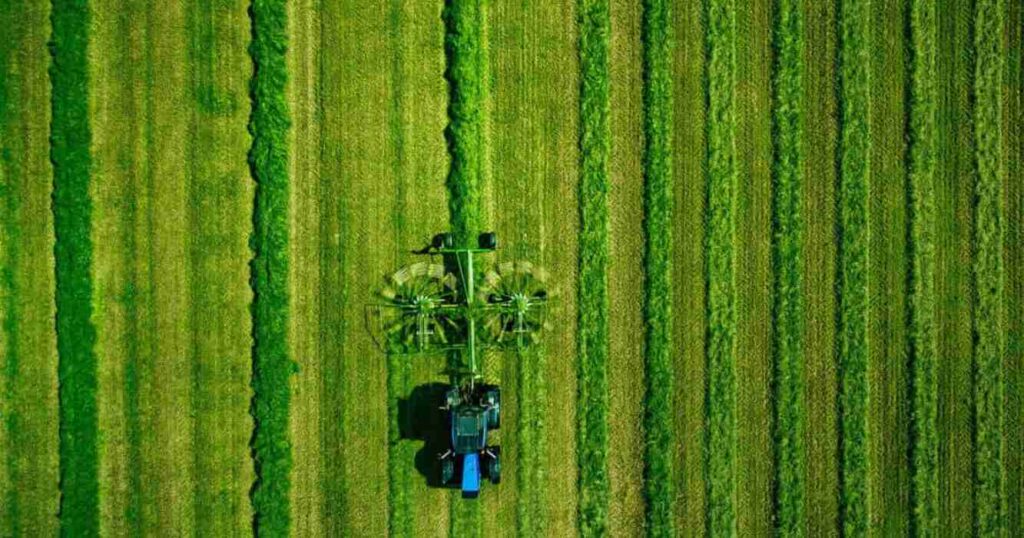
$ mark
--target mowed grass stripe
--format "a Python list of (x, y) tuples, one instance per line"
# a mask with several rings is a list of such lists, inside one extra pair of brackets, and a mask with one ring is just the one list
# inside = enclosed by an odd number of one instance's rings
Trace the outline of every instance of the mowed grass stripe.
[(910, 344), (907, 327), (909, 314), (908, 281), (910, 270), (907, 241), (909, 234), (905, 147), (907, 115), (906, 105), (906, 77), (893, 74), (907, 74), (908, 59), (905, 54), (906, 5), (902, 2), (872, 2), (871, 6), (869, 69), (870, 97), (870, 134), (868, 224), (868, 329), (869, 423), (868, 427), (870, 522), (872, 531), (886, 535), (905, 535), (910, 518), (909, 485), (912, 479), (909, 467), (910, 396), (907, 367)]
[(247, 50), (250, 34), (246, 1), (236, 0), (214, 4), (205, 3), (187, 8), (187, 35), (189, 42), (191, 117), (187, 187), (189, 199), (189, 278), (191, 339), (193, 432), (195, 485), (194, 508), (197, 534), (221, 537), (250, 530), (252, 517), (248, 494), (253, 482), (252, 466), (248, 446), (254, 424), (246, 409), (250, 399), (252, 330), (249, 306), (252, 299), (248, 285), (250, 253), (246, 245), (252, 229), (252, 185), (245, 159), (250, 140), (244, 126), (248, 112), (247, 85), (253, 72)]
[(836, 157), (838, 145), (836, 54), (837, 38), (836, 7), (835, 3), (804, 0), (806, 46), (804, 50), (805, 80), (803, 98), (805, 105), (804, 172), (806, 178), (803, 201), (805, 240), (803, 271), (804, 297), (804, 344), (806, 396), (806, 531), (809, 536), (833, 535), (839, 533), (839, 478), (841, 462), (838, 446), (840, 421), (837, 415), (837, 344), (836, 309), (837, 249), (835, 232), (837, 225), (837, 174)]
[(736, 150), (737, 140), (735, 81), (736, 61), (734, 51), (736, 32), (736, 6), (732, 0), (708, 0), (706, 4), (708, 68), (707, 158), (705, 233), (707, 292), (707, 364), (706, 421), (708, 432), (705, 449), (707, 498), (707, 533), (712, 536), (725, 536), (737, 533), (736, 510), (736, 471), (737, 413), (735, 352), (736, 344), (736, 293), (734, 269), (736, 230), (735, 222), (736, 188), (738, 171)]
[(252, 274), (254, 339), (252, 385), (253, 393), (252, 414), (255, 425), (251, 449), (255, 462), (256, 480), (251, 493), (255, 530), (258, 534), (283, 535), (288, 532), (290, 523), (290, 473), (292, 460), (289, 427), (290, 377), (295, 367), (288, 351), (288, 229), (289, 191), (287, 138), (290, 126), (289, 110), (286, 96), (287, 68), (285, 54), (288, 42), (286, 6), (281, 0), (254, 0), (250, 10), (253, 34), (250, 48), (254, 69), (250, 92), (253, 106), (248, 129), (253, 136), (249, 159), (252, 175), (256, 182), (254, 218)]
[(939, 532), (938, 519), (939, 470), (938, 463), (938, 419), (936, 281), (935, 227), (936, 223), (935, 191), (937, 175), (937, 123), (938, 101), (936, 60), (938, 32), (936, 3), (929, 0), (912, 0), (910, 7), (911, 50), (910, 105), (909, 191), (911, 198), (911, 246), (912, 265), (910, 298), (911, 304), (911, 382), (912, 400), (911, 459), (913, 484), (911, 492), (912, 519), (909, 523), (912, 532), (920, 536), (934, 536)]
[(939, 524), (944, 531), (963, 535), (973, 532), (973, 502), (974, 496), (972, 432), (972, 362), (964, 358), (972, 356), (972, 307), (974, 302), (970, 278), (972, 247), (972, 203), (975, 178), (972, 102), (973, 64), (969, 53), (972, 49), (971, 33), (973, 13), (969, 2), (955, 4), (938, 12), (940, 41), (937, 62), (939, 77), (938, 155), (936, 201), (937, 226), (936, 231), (936, 284), (939, 363), (938, 368), (939, 406)]
[(48, 152), (50, 88), (47, 79), (50, 4), (19, 2), (0, 6), (0, 24), (9, 29), (9, 38), (0, 47), (0, 248), (0, 384), (2, 388), (0, 430), (0, 524), (0, 535), (17, 535), (27, 533), (57, 534), (58, 521), (52, 516), (58, 510), (58, 420), (56, 367), (57, 357), (53, 324), (54, 308), (53, 223), (50, 205), (52, 171)]
[(707, 151), (705, 123), (706, 111), (704, 7), (703, 2), (684, 2), (671, 10), (675, 47), (672, 54), (674, 105), (677, 121), (673, 121), (673, 195), (675, 204), (671, 228), (672, 240), (672, 297), (674, 356), (676, 377), (673, 402), (677, 440), (673, 450), (675, 471), (672, 479), (676, 484), (675, 524), (677, 533), (686, 536), (702, 536), (706, 528), (706, 481), (704, 449), (707, 436), (705, 417), (706, 362), (705, 345), (707, 334), (706, 311), (706, 276), (704, 236), (706, 191), (704, 179)]
[(673, 197), (673, 108), (671, 3), (663, 0), (650, 0), (644, 4), (642, 25), (644, 68), (644, 232), (646, 243), (644, 253), (645, 290), (644, 294), (646, 389), (644, 419), (646, 523), (647, 533), (652, 536), (674, 536), (676, 530), (673, 509), (676, 494), (674, 470), (675, 456), (670, 449), (677, 441), (673, 418), (675, 371), (672, 352), (672, 237), (665, 231), (671, 228)]
[(608, 465), (608, 331), (608, 208), (610, 137), (609, 106), (609, 52), (610, 10), (608, 0), (581, 0), (579, 7), (580, 43), (580, 198), (578, 349), (579, 360), (577, 465), (579, 469), (579, 533), (584, 536), (604, 535), (608, 530), (609, 490)]
[(607, 373), (609, 390), (608, 399), (608, 454), (609, 510), (608, 531), (612, 536), (625, 534), (644, 526), (644, 329), (644, 172), (643, 45), (641, 38), (643, 7), (641, 2), (615, 0), (610, 3), (609, 100), (617, 105), (609, 111), (610, 139), (608, 202), (608, 290), (609, 314)]
[(94, 535), (99, 532), (97, 458), (97, 437), (95, 328), (92, 324), (92, 282), (90, 275), (92, 261), (90, 179), (90, 148), (91, 134), (88, 121), (88, 87), (89, 6), (87, 0), (53, 0), (51, 16), (51, 47), (52, 63), (50, 68), (52, 117), (50, 158), (53, 164), (53, 203), (55, 239), (56, 317), (60, 414), (60, 528), (63, 535)]
[(869, 396), (868, 373), (868, 197), (870, 141), (869, 112), (869, 3), (865, 0), (844, 0), (840, 6), (840, 89), (841, 126), (839, 206), (840, 210), (839, 281), (839, 356), (841, 436), (840, 449), (842, 454), (841, 483), (841, 519), (844, 535), (863, 536), (868, 531), (868, 469), (869, 461), (868, 426)]
[[(337, 258), (337, 250), (321, 234), (321, 205), (339, 203), (328, 191), (326, 180), (321, 181), (321, 113), (320, 90), (321, 78), (319, 1), (303, 0), (287, 4), (290, 44), (288, 56), (288, 97), (293, 126), (289, 133), (289, 196), (290, 200), (289, 225), (290, 286), (289, 295), (289, 351), (299, 370), (291, 379), (290, 432), (292, 443), (292, 458), (290, 503), (291, 513), (291, 533), (296, 536), (326, 535), (325, 483), (331, 478), (325, 460), (329, 452), (323, 448), (321, 422), (329, 412), (322, 396), (328, 361), (320, 339), (323, 314), (321, 302), (334, 300), (323, 287), (320, 277), (322, 264), (326, 264), (322, 248)], [(335, 505), (334, 510), (340, 512), (343, 508)]]
[(1003, 176), (1005, 172), (1003, 138), (1003, 109), (1002, 105), (1004, 14), (1001, 0), (978, 0), (975, 6), (975, 54), (974, 107), (977, 174), (975, 190), (975, 212), (973, 282), (977, 300), (974, 321), (974, 378), (975, 416), (974, 477), (977, 488), (975, 492), (975, 532), (985, 537), (1005, 532), (1003, 485), (1002, 418), (1003, 408), (1003, 364), (1005, 348), (1003, 292), (1005, 288), (1002, 245), (1004, 230)]
[(1022, 470), (1024, 451), (1024, 435), (1022, 429), (1024, 410), (1021, 393), (1024, 388), (1024, 292), (1024, 234), (1021, 229), (1024, 218), (1024, 139), (1021, 132), (1024, 119), (1022, 72), (1022, 32), (1024, 28), (1024, 5), (1018, 2), (1006, 2), (1006, 28), (1004, 96), (1004, 134), (1006, 169), (1004, 180), (1006, 211), (1004, 240), (1005, 264), (1006, 351), (1004, 365), (1004, 391), (1005, 411), (1003, 416), (1005, 507), (1006, 526), (1009, 536), (1024, 533), (1022, 514), (1024, 507), (1024, 474)]
[(774, 17), (773, 130), (774, 151), (773, 160), (773, 330), (775, 425), (774, 439), (775, 471), (774, 497), (777, 531), (784, 536), (797, 536), (805, 534), (805, 419), (803, 275), (804, 217), (801, 204), (804, 178), (804, 69), (804, 14), (799, 0), (782, 0)]
[(735, 464), (737, 533), (742, 534), (764, 535), (772, 529), (772, 495), (773, 459), (772, 437), (771, 280), (771, 161), (771, 3), (767, 0), (755, 0), (744, 6), (736, 5), (734, 42), (735, 54), (735, 135), (737, 180), (734, 193), (733, 219), (735, 228), (734, 249), (735, 333), (736, 441)]

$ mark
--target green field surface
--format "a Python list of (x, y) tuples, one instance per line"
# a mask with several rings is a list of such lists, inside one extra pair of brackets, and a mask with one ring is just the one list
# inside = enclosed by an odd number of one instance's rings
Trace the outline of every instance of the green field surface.
[[(0, 536), (767, 536), (1024, 536), (1024, 63), (1024, 8), (1018, 0), (550, 0), (225, 0), (158, 3), (141, 0), (8, 0), (0, 8)], [(439, 407), (454, 359), (447, 354), (386, 354), (373, 339), (371, 309), (388, 274), (423, 258), (412, 253), (448, 229), (470, 244), (479, 232), (495, 230), (500, 248), (477, 258), (482, 274), (499, 262), (530, 261), (548, 271), (547, 327), (537, 347), (481, 353), (481, 374), (502, 389), (502, 423), (489, 442), (501, 445), (502, 480), (471, 500), (436, 484), (447, 433)]]

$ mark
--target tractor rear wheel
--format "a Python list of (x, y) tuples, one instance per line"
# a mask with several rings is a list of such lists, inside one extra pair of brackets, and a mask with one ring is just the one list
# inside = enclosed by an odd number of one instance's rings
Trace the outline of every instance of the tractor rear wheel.
[(454, 460), (450, 458), (446, 458), (441, 461), (442, 466), (441, 473), (442, 484), (448, 484), (454, 479), (455, 471)]
[(496, 430), (500, 428), (500, 388), (496, 386), (493, 386), (488, 388), (484, 396), (484, 403), (488, 406), (492, 408), (488, 414), (488, 428), (492, 430)]
[(500, 447), (491, 447), (490, 452), (494, 455), (489, 458), (487, 470), (490, 481), (494, 484), (500, 483), (501, 476), (500, 455)]

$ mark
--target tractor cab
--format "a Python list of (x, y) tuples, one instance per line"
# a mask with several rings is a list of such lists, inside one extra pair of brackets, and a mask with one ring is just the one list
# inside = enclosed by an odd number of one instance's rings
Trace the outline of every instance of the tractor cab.
[(465, 498), (473, 498), (479, 495), (481, 479), (484, 474), (495, 484), (500, 482), (500, 447), (488, 445), (488, 432), (500, 427), (500, 389), (495, 386), (480, 385), (473, 388), (463, 389), (452, 388), (446, 394), (443, 409), (447, 410), (451, 446), (441, 457), (443, 484), (452, 484), (459, 474), (459, 486)]

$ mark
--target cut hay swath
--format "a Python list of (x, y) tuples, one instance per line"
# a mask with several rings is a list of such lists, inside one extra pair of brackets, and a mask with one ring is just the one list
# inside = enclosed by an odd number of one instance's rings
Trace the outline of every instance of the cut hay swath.
[(735, 487), (736, 405), (734, 352), (736, 323), (733, 272), (735, 231), (733, 221), (734, 215), (736, 171), (735, 138), (736, 133), (735, 110), (735, 6), (733, 0), (712, 0), (707, 4), (708, 98), (707, 135), (708, 139), (707, 170), (706, 256), (708, 287), (707, 303), (708, 319), (707, 360), (707, 445), (705, 449), (708, 505), (707, 531), (712, 536), (733, 535), (736, 531), (736, 516), (734, 503)]
[(802, 276), (803, 260), (802, 254), (804, 229), (801, 209), (803, 174), (803, 108), (801, 102), (803, 94), (803, 16), (801, 2), (794, 0), (782, 0), (778, 5), (775, 21), (774, 44), (776, 55), (773, 83), (773, 127), (774, 153), (773, 186), (773, 229), (774, 307), (773, 317), (775, 409), (776, 526), (781, 536), (803, 535), (805, 509), (804, 396), (803, 325), (804, 321)]
[(671, 235), (663, 232), (670, 228), (672, 219), (672, 103), (670, 2), (663, 0), (648, 0), (644, 2), (642, 28), (644, 67), (644, 130), (645, 134), (644, 163), (645, 192), (644, 196), (645, 268), (646, 277), (644, 294), (646, 389), (644, 418), (645, 444), (645, 465), (644, 488), (647, 505), (647, 530), (650, 536), (674, 536), (673, 508), (675, 499), (674, 472), (674, 453), (667, 448), (674, 446), (674, 419), (672, 406), (674, 389), (674, 366), (671, 351)]
[(914, 0), (911, 5), (911, 29), (912, 47), (910, 123), (910, 175), (912, 234), (912, 315), (912, 392), (913, 396), (912, 451), (913, 487), (912, 491), (913, 529), (920, 536), (933, 536), (940, 530), (938, 526), (938, 394), (936, 364), (938, 358), (935, 311), (935, 190), (937, 91), (936, 79), (937, 11), (935, 3), (928, 0)]
[(607, 0), (580, 0), (580, 134), (581, 168), (580, 187), (579, 290), (578, 451), (579, 533), (585, 537), (604, 535), (608, 526), (609, 490), (607, 453), (608, 445), (608, 391), (607, 370), (608, 348), (608, 209), (607, 205), (610, 146), (609, 103), (609, 47), (610, 13)]
[(92, 323), (92, 284), (90, 272), (92, 263), (90, 180), (90, 132), (88, 118), (88, 75), (87, 66), (90, 14), (87, 0), (54, 0), (52, 6), (52, 63), (50, 71), (52, 93), (51, 158), (54, 170), (53, 210), (56, 241), (55, 247), (58, 366), (60, 410), (60, 525), (62, 536), (95, 536), (99, 531), (97, 460), (96, 359), (94, 351), (96, 333)]
[(975, 52), (974, 109), (977, 170), (975, 220), (974, 285), (977, 303), (974, 319), (974, 386), (975, 422), (974, 479), (976, 483), (975, 530), (981, 536), (996, 536), (1005, 531), (1002, 486), (1003, 460), (1001, 435), (1003, 398), (1002, 364), (1005, 350), (1004, 340), (1003, 301), (1004, 284), (1002, 251), (1003, 239), (1003, 145), (1002, 96), (1003, 64), (1002, 47), (1004, 32), (1002, 0), (978, 0), (975, 9)]
[(870, 136), (869, 126), (868, 43), (868, 2), (864, 0), (844, 0), (840, 7), (840, 71), (841, 131), (839, 203), (841, 239), (839, 247), (840, 296), (839, 307), (840, 447), (842, 463), (840, 477), (841, 520), (844, 533), (855, 536), (865, 535), (868, 528), (868, 371), (867, 321), (868, 307), (867, 282), (868, 260), (868, 168)]
[(288, 354), (288, 210), (289, 206), (287, 136), (290, 125), (286, 94), (286, 74), (287, 20), (285, 2), (281, 0), (257, 0), (252, 4), (253, 40), (250, 50), (255, 68), (251, 89), (253, 109), (250, 121), (253, 144), (249, 156), (251, 171), (257, 183), (254, 225), (252, 273), (254, 338), (252, 387), (253, 394), (252, 412), (255, 424), (252, 446), (256, 469), (256, 482), (251, 493), (255, 519), (254, 526), (257, 534), (279, 536), (288, 534), (290, 523), (289, 492), (290, 488), (291, 450), (289, 427), (290, 376), (295, 368)]

